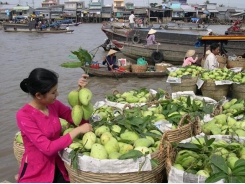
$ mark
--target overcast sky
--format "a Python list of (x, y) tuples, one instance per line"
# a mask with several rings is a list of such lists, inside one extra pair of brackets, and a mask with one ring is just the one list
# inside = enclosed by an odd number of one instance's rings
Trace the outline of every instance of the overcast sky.
[[(234, 7), (245, 8), (245, 0), (209, 0), (211, 4), (212, 3), (217, 3), (218, 5), (222, 4), (226, 6)], [(43, 2), (43, 0), (0, 0), (0, 1), (4, 2), (8, 2), (10, 4), (20, 4), (24, 5), (29, 4), (27, 5), (33, 6), (33, 1), (34, 3), (34, 8), (40, 7), (41, 6), (41, 2)], [(163, 1), (161, 0), (125, 0), (125, 4), (127, 2), (134, 2), (135, 4), (135, 6), (146, 6), (150, 3), (160, 3)], [(187, 0), (187, 3), (193, 3), (202, 4), (206, 1), (204, 0)], [(113, 1), (114, 0), (104, 0), (104, 4), (106, 5), (109, 4), (111, 5)], [(90, 0), (84, 0), (86, 5), (87, 6)], [(60, 3), (65, 3), (63, 2), (68, 0), (60, 0)]]

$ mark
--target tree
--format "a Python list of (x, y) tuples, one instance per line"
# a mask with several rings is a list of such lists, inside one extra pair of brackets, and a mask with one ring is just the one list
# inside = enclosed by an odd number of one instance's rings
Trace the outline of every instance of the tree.
[(5, 4), (8, 4), (8, 2), (5, 2)]
[(208, 4), (211, 2), (208, 0), (207, 0), (203, 3)]

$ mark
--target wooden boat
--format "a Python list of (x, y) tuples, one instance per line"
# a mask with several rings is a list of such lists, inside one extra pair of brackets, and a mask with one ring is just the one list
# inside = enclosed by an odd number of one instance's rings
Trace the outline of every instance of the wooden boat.
[(135, 77), (142, 78), (147, 78), (162, 77), (167, 76), (167, 73), (165, 72), (143, 72), (139, 73), (133, 72), (120, 72), (114, 71), (116, 72), (108, 71), (107, 67), (103, 67), (98, 69), (92, 68), (87, 67), (89, 66), (82, 66), (84, 67), (80, 67), (84, 70), (88, 70), (88, 72), (90, 76), (105, 77), (122, 78), (131, 78)]
[(120, 42), (116, 40), (112, 40), (113, 44), (115, 44), (124, 55), (135, 60), (143, 56), (148, 63), (153, 65), (160, 62), (165, 61), (171, 64), (176, 65), (182, 65), (184, 57), (187, 51), (187, 50), (194, 49), (196, 50), (196, 54), (197, 54), (202, 57), (203, 52), (203, 48), (194, 48), (194, 43), (191, 47), (191, 45), (178, 45), (174, 43), (163, 43), (160, 45), (152, 45), (148, 46), (145, 44), (135, 44), (128, 42)]
[(35, 26), (36, 22), (34, 21), (27, 23), (3, 23), (3, 30), (6, 32), (36, 32), (36, 30)]
[(178, 22), (171, 22), (167, 23), (164, 27), (164, 29), (169, 30), (192, 30), (203, 31), (207, 31), (207, 29), (208, 25), (204, 26), (206, 25), (202, 25), (195, 23), (189, 23), (181, 21), (176, 21)]
[(71, 33), (75, 30), (73, 30), (60, 29), (56, 30), (38, 30), (35, 32), (40, 33), (56, 33), (54, 34), (61, 33)]

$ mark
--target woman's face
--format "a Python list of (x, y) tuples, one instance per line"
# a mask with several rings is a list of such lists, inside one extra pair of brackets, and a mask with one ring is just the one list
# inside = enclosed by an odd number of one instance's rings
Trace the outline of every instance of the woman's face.
[(213, 49), (213, 54), (216, 55), (220, 54), (219, 53), (219, 47), (217, 47), (214, 51)]
[(43, 95), (40, 96), (42, 96), (41, 100), (42, 98), (42, 103), (45, 104), (51, 104), (55, 102), (56, 98), (59, 94), (57, 90), (58, 88), (58, 84), (57, 84), (52, 88), (51, 87), (50, 91)]

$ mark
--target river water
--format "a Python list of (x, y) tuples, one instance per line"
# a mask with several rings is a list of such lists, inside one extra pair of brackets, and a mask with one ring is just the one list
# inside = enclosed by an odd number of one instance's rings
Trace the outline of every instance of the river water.
[[(59, 74), (59, 94), (58, 99), (68, 105), (67, 96), (70, 91), (77, 88), (77, 82), (83, 72), (81, 68), (64, 68), (59, 66), (62, 62), (73, 61), (67, 56), (73, 51), (77, 50), (80, 46), (89, 51), (93, 50), (104, 42), (106, 37), (101, 30), (101, 24), (82, 24), (78, 26), (69, 28), (76, 30), (71, 34), (57, 34), (19, 33), (11, 33), (0, 31), (0, 69), (1, 73), (0, 86), (0, 113), (1, 121), (0, 134), (1, 138), (0, 157), (0, 182), (6, 180), (12, 182), (16, 182), (14, 176), (18, 171), (18, 165), (13, 153), (13, 143), (14, 137), (18, 129), (16, 124), (15, 115), (18, 109), (31, 100), (31, 97), (22, 91), (19, 86), (20, 82), (29, 75), (30, 71), (37, 67), (42, 67), (54, 70)], [(161, 88), (169, 91), (169, 85), (165, 82), (167, 78), (157, 78), (143, 79), (133, 78), (123, 79), (91, 77), (88, 86), (94, 94), (92, 102), (103, 100), (106, 94), (111, 94), (116, 89), (122, 92), (123, 91), (145, 87), (149, 89), (156, 89)], [(99, 61), (107, 53), (100, 47), (95, 56), (94, 60)], [(216, 32), (224, 33), (224, 30), (228, 27), (218, 26), (210, 27)], [(118, 58), (123, 57), (119, 52)]]

